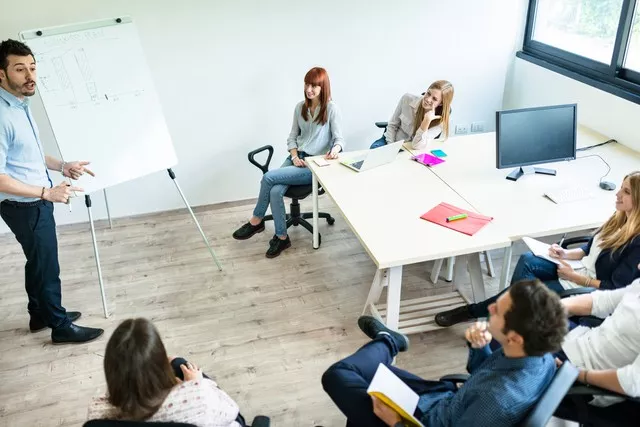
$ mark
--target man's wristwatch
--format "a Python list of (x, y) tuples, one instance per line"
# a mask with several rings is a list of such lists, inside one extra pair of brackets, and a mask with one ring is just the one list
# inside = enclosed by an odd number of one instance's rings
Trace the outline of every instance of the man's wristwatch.
[(63, 176), (64, 174), (64, 168), (66, 164), (67, 163), (63, 161), (61, 164), (60, 174), (61, 173)]
[(294, 161), (295, 159), (299, 159), (299, 157), (297, 156), (292, 156), (291, 160)]

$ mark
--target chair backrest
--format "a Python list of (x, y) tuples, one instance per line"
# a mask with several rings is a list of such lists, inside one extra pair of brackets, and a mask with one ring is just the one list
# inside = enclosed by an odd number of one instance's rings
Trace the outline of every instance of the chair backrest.
[(520, 427), (544, 427), (547, 423), (578, 376), (578, 369), (569, 362), (564, 362), (560, 368), (556, 372), (552, 381), (539, 400), (522, 423)]

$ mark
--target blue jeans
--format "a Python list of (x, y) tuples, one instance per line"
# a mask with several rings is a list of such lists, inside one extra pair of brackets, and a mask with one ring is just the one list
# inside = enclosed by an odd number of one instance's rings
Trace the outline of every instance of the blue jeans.
[(373, 142), (371, 146), (370, 145), (370, 149), (373, 149), (381, 147), (386, 145), (386, 139), (384, 135), (384, 133), (381, 138)]
[(21, 245), (26, 258), (25, 271), (25, 287), (28, 297), (28, 311), (31, 316), (41, 318), (51, 329), (67, 327), (71, 323), (61, 303), (61, 282), (59, 277), (60, 271), (58, 259), (58, 250), (55, 221), (53, 214), (53, 203), (46, 201), (40, 201), (28, 204), (4, 201), (0, 205), (0, 215), (13, 233), (16, 239)]
[[(290, 185), (309, 185), (312, 181), (312, 172), (306, 167), (294, 167), (290, 157), (288, 157), (279, 169), (270, 170), (262, 177), (260, 190), (257, 203), (253, 213), (254, 216), (263, 219), (270, 204), (275, 228), (275, 234), (280, 237), (287, 237), (286, 214), (284, 199), (284, 195)], [(303, 159), (305, 155), (304, 153), (299, 153), (300, 158)]]
[[(520, 257), (516, 266), (512, 277), (511, 284), (515, 283), (522, 280), (528, 280), (539, 279), (552, 290), (558, 293), (562, 292), (564, 289), (558, 280), (557, 265), (547, 260), (537, 257), (530, 252), (527, 252)], [(497, 295), (479, 303), (471, 304), (468, 307), (470, 313), (476, 318), (488, 316), (488, 309), (489, 305), (495, 302), (503, 293), (509, 290), (505, 289)]]
[[(371, 396), (366, 392), (380, 363), (382, 363), (419, 395), (432, 395), (429, 403), (433, 405), (439, 400), (448, 396), (454, 391), (455, 385), (438, 381), (428, 381), (391, 365), (393, 358), (398, 353), (396, 344), (389, 336), (381, 335), (363, 346), (355, 353), (330, 367), (322, 376), (322, 384), (324, 389), (333, 401), (348, 419), (347, 426), (386, 427), (385, 423), (374, 414)], [(423, 412), (417, 408), (415, 416), (422, 419)], [(421, 402), (425, 400), (421, 397)]]

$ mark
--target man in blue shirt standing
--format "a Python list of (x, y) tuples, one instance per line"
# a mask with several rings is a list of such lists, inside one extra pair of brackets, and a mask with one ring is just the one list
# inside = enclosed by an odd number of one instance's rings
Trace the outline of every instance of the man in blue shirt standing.
[[(387, 328), (372, 316), (363, 316), (358, 320), (359, 328), (373, 340), (352, 355), (330, 367), (323, 376), (322, 381), (324, 389), (347, 418), (349, 427), (360, 426), (366, 427), (404, 426), (401, 416), (384, 403), (369, 396), (367, 390), (380, 363), (385, 365), (420, 396), (414, 416), (426, 426), (433, 427), (455, 426), (460, 427), (472, 426), (477, 427), (514, 426), (520, 422), (549, 385), (555, 373), (554, 357), (548, 353), (559, 350), (567, 330), (566, 313), (558, 297), (539, 280), (517, 282), (493, 304), (489, 307), (490, 318), (488, 324), (481, 322), (470, 327), (465, 335), (470, 347), (467, 369), (471, 376), (460, 389), (448, 382), (428, 381), (390, 365), (397, 353), (408, 349), (408, 337)], [(503, 346), (493, 353), (488, 345), (492, 337)]]
[(30, 48), (21, 42), (9, 39), (0, 44), (0, 215), (21, 245), (27, 260), (25, 267), (25, 287), (28, 295), (29, 329), (34, 332), (50, 327), (53, 344), (89, 342), (103, 334), (102, 329), (77, 326), (72, 322), (81, 316), (80, 312), (67, 312), (62, 306), (57, 241), (53, 211), (53, 203), (68, 203), (72, 191), (83, 191), (64, 182), (54, 187), (48, 170), (58, 171), (68, 178), (76, 179), (84, 173), (94, 174), (85, 167), (89, 162), (64, 162), (44, 154), (37, 127), (29, 107), (29, 98), (35, 94), (36, 78), (36, 63)]

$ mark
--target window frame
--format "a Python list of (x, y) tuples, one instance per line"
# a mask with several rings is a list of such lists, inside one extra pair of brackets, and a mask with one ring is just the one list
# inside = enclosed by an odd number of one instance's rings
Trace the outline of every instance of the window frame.
[(633, 102), (640, 104), (640, 71), (624, 68), (624, 59), (630, 34), (636, 7), (640, 8), (640, 0), (623, 0), (612, 56), (611, 64), (605, 64), (558, 48), (535, 40), (533, 38), (538, 0), (530, 0), (528, 10), (522, 51), (517, 53), (518, 57), (592, 86), (603, 90)]

